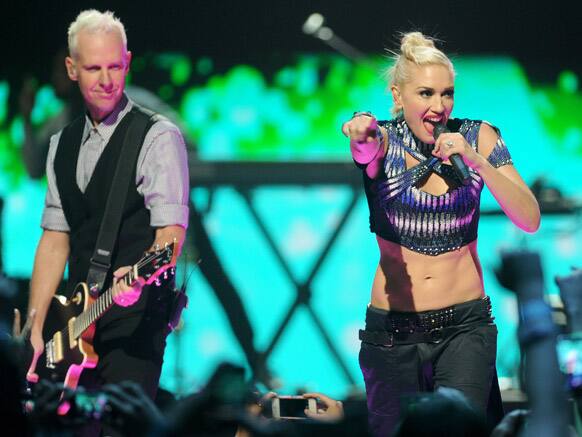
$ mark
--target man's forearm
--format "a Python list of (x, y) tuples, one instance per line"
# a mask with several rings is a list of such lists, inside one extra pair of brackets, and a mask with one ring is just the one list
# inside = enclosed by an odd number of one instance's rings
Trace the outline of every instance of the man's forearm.
[(68, 233), (52, 231), (44, 231), (37, 248), (34, 264), (30, 287), (30, 292), (28, 310), (28, 315), (34, 308), (36, 311), (36, 315), (33, 327), (33, 331), (41, 331), (51, 299), (62, 279), (69, 253), (69, 238)]

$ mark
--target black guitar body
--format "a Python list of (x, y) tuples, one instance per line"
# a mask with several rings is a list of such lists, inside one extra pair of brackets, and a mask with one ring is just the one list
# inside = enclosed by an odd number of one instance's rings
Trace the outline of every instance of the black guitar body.
[(92, 342), (94, 331), (94, 325), (90, 327), (78, 337), (73, 332), (73, 323), (77, 317), (93, 303), (94, 299), (92, 299), (85, 284), (79, 283), (70, 299), (57, 295), (53, 297), (43, 327), (43, 339), (45, 343), (44, 353), (39, 357), (36, 368), (40, 379), (46, 379), (57, 382), (63, 382), (66, 387), (76, 388), (82, 371), (86, 368), (94, 368), (98, 358), (93, 349)]

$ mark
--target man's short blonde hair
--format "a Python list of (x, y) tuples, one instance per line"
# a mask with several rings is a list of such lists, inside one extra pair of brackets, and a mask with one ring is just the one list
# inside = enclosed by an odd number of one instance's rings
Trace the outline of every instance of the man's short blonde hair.
[(101, 33), (118, 32), (122, 39), (126, 52), (127, 50), (127, 39), (124, 26), (120, 20), (110, 11), (101, 12), (94, 9), (90, 9), (81, 12), (70, 25), (68, 29), (68, 44), (70, 56), (74, 58), (78, 55), (78, 35), (80, 31), (85, 31), (91, 33)]

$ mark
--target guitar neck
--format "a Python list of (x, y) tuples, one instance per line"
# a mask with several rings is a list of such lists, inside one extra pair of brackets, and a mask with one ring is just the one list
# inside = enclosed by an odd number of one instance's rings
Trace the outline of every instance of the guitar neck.
[[(73, 334), (75, 338), (78, 338), (87, 328), (101, 317), (113, 304), (113, 291), (111, 286), (106, 291), (99, 296), (91, 305), (76, 318), (73, 324)], [(133, 284), (133, 283), (137, 277), (136, 270), (137, 272), (137, 265), (134, 265), (130, 271), (121, 278), (126, 284)]]
[[(146, 254), (138, 263), (134, 264), (131, 268), (120, 280), (126, 284), (131, 285), (140, 277), (143, 279), (145, 284), (151, 284), (162, 272), (166, 276), (166, 270), (171, 267), (175, 266), (177, 254), (175, 250), (176, 244), (175, 240), (172, 244), (166, 244), (165, 249), (160, 249), (156, 246), (155, 250)], [(101, 295), (73, 321), (72, 334), (75, 338), (79, 338), (83, 332), (105, 313), (113, 304), (113, 295), (112, 286)]]

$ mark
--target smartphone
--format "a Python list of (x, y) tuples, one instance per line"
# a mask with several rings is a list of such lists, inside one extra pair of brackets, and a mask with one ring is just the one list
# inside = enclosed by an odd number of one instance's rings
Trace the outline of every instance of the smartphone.
[(567, 377), (569, 388), (578, 392), (582, 392), (582, 336), (576, 335), (560, 335), (557, 339), (557, 353), (560, 369)]
[(75, 406), (79, 416), (99, 420), (102, 416), (105, 410), (105, 407), (107, 403), (107, 397), (104, 393), (96, 391), (78, 391), (75, 395)]
[(271, 406), (272, 404), (272, 416), (276, 419), (306, 419), (305, 409), (315, 414), (317, 411), (316, 399), (312, 398), (305, 398), (302, 396), (279, 396), (272, 399)]

